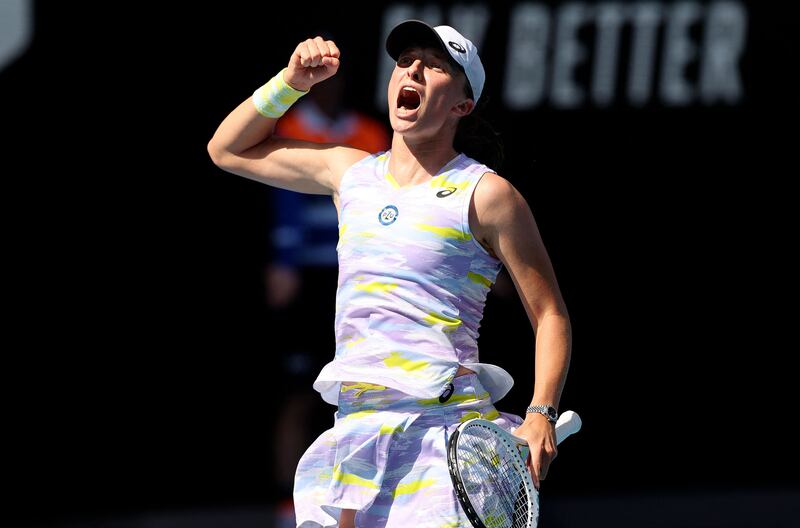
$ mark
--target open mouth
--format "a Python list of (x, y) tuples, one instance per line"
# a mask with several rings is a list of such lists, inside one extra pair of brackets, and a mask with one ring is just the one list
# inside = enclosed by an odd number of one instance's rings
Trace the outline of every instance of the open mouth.
[(397, 107), (409, 110), (413, 110), (419, 107), (421, 101), (419, 93), (413, 88), (408, 86), (402, 88), (398, 94)]

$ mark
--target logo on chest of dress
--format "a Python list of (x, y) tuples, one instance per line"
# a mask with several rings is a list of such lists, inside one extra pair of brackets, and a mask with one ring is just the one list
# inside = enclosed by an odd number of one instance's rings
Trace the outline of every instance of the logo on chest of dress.
[(457, 187), (448, 187), (436, 193), (437, 198), (444, 198), (451, 195), (458, 190)]
[(395, 222), (398, 216), (399, 212), (397, 207), (393, 205), (387, 205), (379, 212), (378, 218), (381, 224), (385, 225), (389, 225)]

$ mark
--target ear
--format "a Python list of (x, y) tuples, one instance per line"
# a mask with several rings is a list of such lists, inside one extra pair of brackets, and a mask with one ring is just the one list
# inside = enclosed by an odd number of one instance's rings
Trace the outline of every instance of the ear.
[(470, 114), (473, 110), (475, 106), (475, 102), (471, 99), (464, 99), (453, 107), (453, 112), (459, 117), (463, 117)]

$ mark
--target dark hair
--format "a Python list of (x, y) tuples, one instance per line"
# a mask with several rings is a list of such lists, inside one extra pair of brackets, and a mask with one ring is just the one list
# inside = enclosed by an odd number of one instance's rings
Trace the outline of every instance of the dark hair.
[[(470, 114), (461, 118), (458, 124), (453, 144), (455, 150), (475, 159), (496, 171), (502, 171), (502, 166), (504, 159), (504, 148), (500, 134), (494, 128), (481, 114), (486, 105), (486, 99), (484, 96)], [(472, 91), (468, 81), (465, 84), (465, 95), (472, 98)]]

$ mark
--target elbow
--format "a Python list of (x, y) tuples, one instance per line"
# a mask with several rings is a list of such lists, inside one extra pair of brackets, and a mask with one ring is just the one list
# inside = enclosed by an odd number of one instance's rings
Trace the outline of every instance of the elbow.
[(207, 145), (207, 151), (211, 159), (214, 164), (221, 167), (224, 159), (224, 150), (219, 147), (214, 138), (212, 138)]
[(229, 170), (232, 166), (235, 156), (229, 151), (219, 145), (219, 144), (213, 137), (207, 145), (207, 151), (212, 162), (218, 167), (224, 170)]
[(571, 341), (572, 330), (572, 326), (570, 317), (565, 306), (562, 301), (552, 316), (556, 317), (562, 327), (564, 334), (568, 336)]
[(571, 337), (572, 329), (571, 320), (566, 308), (562, 302), (546, 308), (534, 313), (535, 328), (539, 328), (543, 323), (551, 328), (557, 329), (558, 332)]

